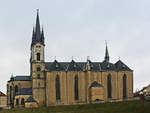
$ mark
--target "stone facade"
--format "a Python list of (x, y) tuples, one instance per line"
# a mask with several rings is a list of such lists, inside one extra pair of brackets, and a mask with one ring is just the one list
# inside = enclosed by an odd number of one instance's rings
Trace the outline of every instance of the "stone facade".
[[(53, 62), (45, 62), (45, 52), (44, 31), (40, 29), (39, 16), (37, 13), (36, 27), (33, 30), (32, 42), (31, 46), (30, 71), (30, 76), (21, 76), (11, 77), (7, 84), (8, 105), (17, 106), (18, 104), (17, 99), (24, 99), (24, 105), (28, 107), (59, 105), (63, 105), (83, 103), (90, 103), (96, 101), (124, 100), (133, 96), (133, 71), (125, 64), (120, 60), (115, 63), (111, 63), (109, 59), (109, 55), (108, 50), (106, 45), (106, 51), (104, 60), (101, 62), (92, 62), (88, 58), (86, 62), (76, 62), (73, 60), (70, 62), (59, 62), (56, 60)], [(29, 99), (31, 101), (25, 101)], [(29, 90), (32, 89), (32, 92)]]

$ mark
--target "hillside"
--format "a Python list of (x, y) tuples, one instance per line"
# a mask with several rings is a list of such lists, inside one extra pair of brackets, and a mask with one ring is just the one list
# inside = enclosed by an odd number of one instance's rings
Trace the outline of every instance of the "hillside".
[(122, 102), (108, 103), (96, 104), (80, 105), (75, 105), (59, 106), (44, 107), (36, 108), (32, 108), (28, 109), (22, 108), (17, 108), (9, 110), (6, 110), (0, 111), (0, 113), (150, 113), (150, 102), (142, 101), (132, 101), (128, 102)]

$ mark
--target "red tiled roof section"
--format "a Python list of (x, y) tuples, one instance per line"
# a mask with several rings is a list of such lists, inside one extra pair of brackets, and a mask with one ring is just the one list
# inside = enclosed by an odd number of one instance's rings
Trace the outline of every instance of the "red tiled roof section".
[(0, 91), (0, 96), (7, 96), (5, 94)]

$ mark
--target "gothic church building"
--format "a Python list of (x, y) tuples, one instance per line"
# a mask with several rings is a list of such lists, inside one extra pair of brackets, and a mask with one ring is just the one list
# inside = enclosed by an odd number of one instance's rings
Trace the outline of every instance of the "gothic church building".
[(59, 105), (63, 105), (83, 103), (87, 103), (103, 101), (122, 100), (130, 98), (133, 96), (133, 71), (125, 64), (120, 60), (115, 63), (110, 62), (108, 50), (106, 45), (105, 56), (103, 62), (92, 62), (88, 58), (86, 62), (77, 62), (73, 60), (70, 62), (60, 62), (56, 60), (52, 62), (45, 62), (45, 51), (44, 32), (40, 27), (39, 15), (37, 12), (36, 25), (33, 31), (31, 47), (31, 52), (30, 65), (31, 63), (30, 71), (30, 75), (23, 76), (21, 75), (16, 76), (12, 76), (7, 83), (7, 97), (8, 99), (7, 104), (14, 107), (18, 106), (33, 107), (44, 106)]

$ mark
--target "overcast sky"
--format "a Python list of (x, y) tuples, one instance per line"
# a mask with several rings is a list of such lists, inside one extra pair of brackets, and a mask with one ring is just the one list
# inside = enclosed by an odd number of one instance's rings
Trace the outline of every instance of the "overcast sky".
[(0, 0), (0, 78), (0, 90), (6, 92), (6, 83), (10, 78), (12, 73), (15, 75), (29, 75), (30, 69), (29, 58), (30, 60), (30, 48), (32, 32), (33, 26), (35, 25), (36, 15), (36, 9), (39, 8), (40, 18), (40, 22), (44, 28), (46, 43), (46, 61), (54, 61), (55, 55), (58, 61), (71, 61), (73, 55), (74, 61), (86, 61), (88, 55), (92, 61), (97, 61), (101, 62), (104, 58), (105, 46), (105, 40), (107, 40), (111, 63), (115, 63), (119, 58), (132, 69), (134, 70), (134, 90), (139, 89), (149, 84), (150, 84), (150, 16), (150, 0)]

